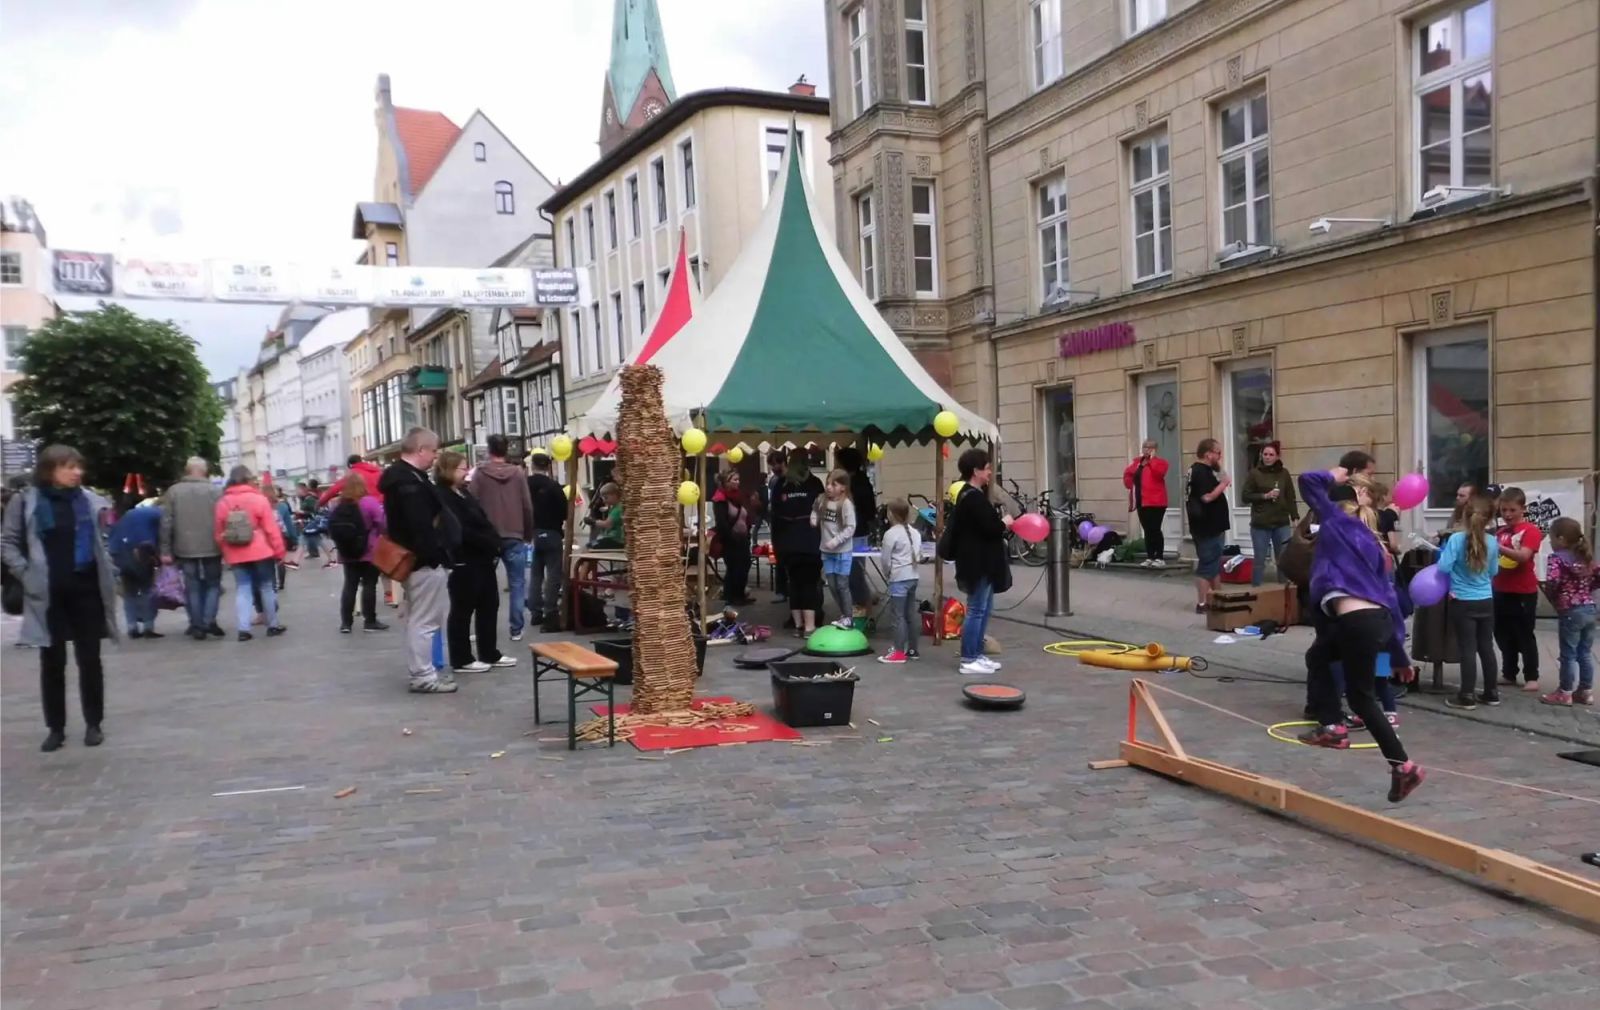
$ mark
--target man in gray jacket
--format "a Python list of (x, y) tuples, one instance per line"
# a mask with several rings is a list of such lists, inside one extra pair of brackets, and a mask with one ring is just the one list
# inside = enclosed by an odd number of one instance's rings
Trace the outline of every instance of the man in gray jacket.
[(198, 642), (210, 637), (222, 638), (224, 634), (216, 620), (220, 600), (222, 572), (221, 553), (215, 537), (215, 510), (221, 494), (207, 476), (209, 465), (202, 457), (192, 457), (186, 462), (185, 476), (166, 491), (161, 502), (160, 548), (164, 564), (179, 563), (185, 579), (186, 605), (190, 625), (187, 634)]

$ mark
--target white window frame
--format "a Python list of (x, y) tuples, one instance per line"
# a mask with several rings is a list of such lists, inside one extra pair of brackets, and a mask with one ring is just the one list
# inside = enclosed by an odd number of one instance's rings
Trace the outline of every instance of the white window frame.
[(578, 265), (576, 229), (576, 215), (568, 214), (564, 220), (565, 233), (568, 256), (568, 267), (574, 267)]
[[(1422, 141), (1424, 125), (1422, 102), (1425, 95), (1447, 85), (1450, 90), (1450, 133), (1448, 141), (1451, 163), (1449, 186), (1465, 186), (1464, 82), (1471, 78), (1488, 77), (1491, 89), (1490, 125), (1473, 133), (1487, 132), (1490, 137), (1490, 176), (1482, 185), (1495, 185), (1495, 151), (1497, 110), (1494, 95), (1494, 0), (1469, 0), (1419, 15), (1411, 22), (1407, 36), (1412, 87), (1411, 119), (1412, 203), (1414, 211), (1423, 209), (1422, 196), (1426, 189), (1423, 170)], [(1421, 71), (1421, 45), (1423, 31), (1447, 17), (1454, 40), (1453, 63), (1425, 75)], [(1490, 45), (1486, 54), (1466, 60), (1465, 13), (1481, 4), (1488, 4), (1491, 25)], [(1450, 191), (1445, 202), (1478, 197), (1478, 193)]]
[(698, 188), (695, 173), (694, 142), (692, 135), (685, 135), (675, 143), (680, 181), (680, 205), (683, 212), (696, 209)]
[[(1033, 192), (1033, 209), (1035, 217), (1035, 236), (1038, 253), (1038, 277), (1041, 282), (1039, 299), (1041, 307), (1052, 307), (1070, 302), (1070, 254), (1068, 245), (1070, 234), (1067, 175), (1064, 168), (1036, 180)], [(1047, 258), (1046, 235), (1054, 239), (1056, 253), (1053, 259)], [(1041, 200), (1057, 189), (1060, 195), (1050, 197), (1052, 206), (1047, 214)], [(1055, 267), (1056, 277), (1053, 283), (1046, 278), (1046, 269)], [(1058, 297), (1052, 298), (1052, 285), (1063, 293)]]
[[(7, 250), (0, 253), (0, 285), (9, 286), (23, 286), (25, 274), (22, 252), (17, 250)], [(6, 272), (14, 273), (15, 280), (4, 280)], [(11, 268), (8, 272), (5, 266), (9, 264)]]
[(871, 47), (871, 31), (867, 10), (867, 3), (862, 2), (844, 12), (845, 33), (848, 46), (848, 60), (847, 69), (850, 86), (852, 119), (859, 118), (873, 103)]
[(597, 257), (597, 240), (594, 203), (591, 201), (583, 205), (582, 210), (584, 230), (584, 240), (587, 264), (593, 264)]
[(648, 322), (648, 307), (645, 281), (633, 281), (632, 289), (634, 300), (638, 329), (637, 336), (642, 339), (647, 332)]
[[(938, 189), (933, 179), (912, 179), (910, 185), (912, 207), (910, 237), (911, 241), (911, 268), (914, 296), (920, 298), (938, 298), (940, 289), (938, 218)], [(931, 287), (925, 289), (917, 287), (917, 265), (919, 258), (916, 253), (916, 238), (918, 230), (926, 228), (928, 232)], [(920, 187), (928, 190), (928, 211), (922, 214), (915, 211), (916, 192)]]
[(643, 199), (640, 190), (640, 177), (638, 171), (627, 174), (624, 182), (628, 207), (629, 230), (628, 237), (630, 241), (637, 241), (642, 237), (644, 216)]
[(607, 367), (605, 348), (605, 337), (604, 326), (600, 312), (600, 302), (597, 300), (590, 303), (589, 309), (593, 334), (592, 346), (594, 354), (594, 372), (603, 372)]
[[(0, 360), (3, 360), (5, 372), (21, 372), (21, 355), (30, 336), (29, 327), (18, 325), (6, 325), (0, 328)], [(12, 343), (14, 335), (16, 340), (14, 349)]]
[[(1148, 134), (1127, 145), (1126, 154), (1128, 159), (1130, 228), (1133, 237), (1131, 266), (1135, 284), (1172, 276), (1173, 238), (1172, 233), (1170, 139), (1165, 127)], [(1153, 231), (1149, 233), (1153, 241), (1153, 273), (1139, 274), (1138, 243), (1141, 234), (1138, 230), (1138, 197), (1151, 193)], [(1142, 181), (1135, 176), (1136, 152), (1141, 147), (1150, 147), (1152, 175)], [(1166, 245), (1163, 251), (1161, 213), (1163, 204), (1167, 210)], [(1166, 157), (1166, 168), (1161, 168), (1160, 155), (1164, 150)]]
[(702, 282), (701, 263), (699, 255), (695, 254), (688, 257), (686, 263), (692, 280), (697, 290), (703, 291)]
[(660, 229), (666, 227), (670, 215), (669, 196), (667, 182), (667, 170), (664, 153), (658, 152), (649, 160), (649, 169), (651, 181), (651, 197), (654, 213), (652, 229)]
[(574, 375), (583, 376), (587, 374), (583, 342), (583, 310), (581, 306), (569, 309), (569, 318), (570, 322), (569, 331), (573, 354)]
[(854, 201), (854, 209), (858, 240), (857, 247), (859, 276), (862, 287), (869, 300), (877, 302), (879, 294), (878, 287), (876, 245), (876, 210), (873, 191), (869, 189), (858, 194)]
[(503, 215), (515, 215), (516, 211), (514, 184), (507, 180), (497, 180), (494, 185), (496, 213)]
[(478, 162), (487, 162), (485, 142), (475, 142), (473, 146), (474, 160)]
[[(927, 13), (928, 0), (904, 0), (902, 5), (905, 15), (904, 32), (905, 52), (904, 69), (907, 100), (910, 104), (929, 105), (934, 103), (930, 28)], [(912, 62), (912, 52), (911, 41), (913, 36), (918, 36), (921, 44), (922, 60), (920, 64)], [(922, 82), (922, 96), (915, 96), (913, 85), (913, 71), (920, 71)], [(914, 3), (917, 7), (916, 17), (912, 17), (913, 12), (911, 7)]]
[(385, 265), (392, 266), (398, 266), (400, 258), (399, 255), (399, 245), (395, 242), (385, 242), (384, 251)]
[(1030, 69), (1034, 90), (1039, 90), (1064, 76), (1064, 45), (1062, 0), (1030, 0), (1028, 15), (1028, 32)]
[(607, 251), (615, 251), (619, 248), (620, 240), (620, 228), (617, 215), (616, 192), (614, 188), (609, 188), (604, 191), (602, 199), (606, 221), (607, 245)]
[[(772, 119), (760, 121), (757, 138), (758, 144), (758, 158), (757, 162), (764, 207), (776, 180), (769, 174), (773, 171), (768, 162), (768, 156), (779, 148), (769, 147), (770, 139), (780, 133), (783, 135), (783, 145), (786, 150), (789, 122)], [(812, 132), (810, 125), (797, 123), (795, 127), (798, 139), (802, 170), (808, 182), (815, 183), (811, 168)], [(781, 172), (781, 153), (780, 166), (777, 170)]]
[[(1220, 248), (1225, 256), (1243, 255), (1273, 246), (1271, 190), (1270, 112), (1265, 91), (1259, 88), (1241, 93), (1217, 105), (1215, 118), (1219, 152), (1217, 166)], [(1226, 176), (1228, 165), (1240, 160), (1245, 162), (1245, 235), (1229, 240), (1227, 214), (1229, 209)], [(1234, 109), (1242, 110), (1245, 140), (1233, 147), (1223, 148), (1223, 118)], [(1268, 179), (1266, 194), (1256, 192), (1255, 165), (1258, 158), (1267, 159)], [(1269, 233), (1265, 236), (1258, 234), (1256, 205), (1264, 199), (1267, 207)], [(1258, 101), (1264, 124), (1256, 124)], [(1233, 248), (1233, 242), (1242, 243), (1238, 248)]]
[(522, 435), (520, 391), (515, 385), (501, 388), (501, 412), (502, 430), (504, 434), (514, 436)]
[(1169, 0), (1127, 0), (1128, 14), (1128, 29), (1130, 37), (1146, 31), (1164, 21), (1169, 15)]
[[(1495, 474), (1495, 398), (1493, 333), (1488, 322), (1479, 320), (1464, 323), (1445, 329), (1411, 333), (1412, 411), (1412, 453), (1426, 468), (1432, 466), (1428, 456), (1428, 398), (1427, 351), (1443, 346), (1484, 342), (1488, 348), (1489, 394), (1489, 454), (1488, 469), (1490, 474)], [(1424, 519), (1441, 528), (1452, 512), (1452, 508), (1432, 508), (1424, 505)]]
[(629, 344), (629, 340), (623, 306), (623, 294), (619, 291), (613, 291), (610, 295), (613, 319), (614, 333), (618, 355), (616, 363), (620, 364), (626, 361)]
[(670, 268), (662, 268), (657, 271), (658, 288), (658, 292), (664, 296), (670, 282)]

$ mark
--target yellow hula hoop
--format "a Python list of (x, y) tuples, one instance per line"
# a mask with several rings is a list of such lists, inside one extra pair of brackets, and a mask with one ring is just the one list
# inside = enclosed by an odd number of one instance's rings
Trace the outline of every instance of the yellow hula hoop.
[(1051, 643), (1045, 646), (1044, 651), (1048, 654), (1065, 657), (1077, 657), (1081, 652), (1094, 651), (1106, 651), (1119, 655), (1140, 651), (1142, 646), (1106, 640), (1069, 640)]
[[(1272, 725), (1267, 728), (1268, 735), (1275, 740), (1300, 746), (1311, 746), (1303, 743), (1295, 737), (1279, 735), (1278, 730), (1290, 727), (1306, 727), (1318, 725), (1313, 721), (1289, 721)], [(1348, 749), (1376, 749), (1379, 745), (1373, 741), (1364, 743), (1352, 743)]]

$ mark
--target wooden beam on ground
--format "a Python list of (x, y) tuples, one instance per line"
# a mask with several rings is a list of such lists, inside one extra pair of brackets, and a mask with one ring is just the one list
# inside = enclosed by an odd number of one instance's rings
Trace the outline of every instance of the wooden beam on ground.
[[(1273, 811), (1285, 813), (1311, 825), (1376, 844), (1383, 848), (1413, 855), (1472, 877), (1475, 881), (1548, 906), (1600, 926), (1600, 883), (1503, 850), (1488, 848), (1409, 823), (1403, 822), (1272, 779), (1131, 737), (1136, 727), (1130, 719), (1130, 738), (1120, 744), (1121, 759), (1129, 764)], [(1144, 709), (1165, 738), (1171, 731), (1142, 681), (1135, 680), (1130, 691), (1130, 708)], [(1089, 767), (1112, 766), (1110, 762), (1091, 762)]]
[(1134, 679), (1131, 688), (1137, 704), (1151, 720), (1162, 740), (1167, 751), (1180, 759), (1187, 759), (1188, 755), (1175, 735), (1160, 709), (1151, 696), (1147, 685), (1142, 679)]
[(1124, 768), (1129, 767), (1129, 762), (1121, 759), (1111, 759), (1107, 760), (1092, 760), (1087, 763), (1090, 770), (1107, 770)]

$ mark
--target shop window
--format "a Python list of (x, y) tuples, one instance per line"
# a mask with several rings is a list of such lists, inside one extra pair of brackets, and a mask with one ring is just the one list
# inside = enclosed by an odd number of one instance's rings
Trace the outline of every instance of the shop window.
[(1414, 363), (1417, 427), (1416, 436), (1429, 482), (1428, 508), (1451, 509), (1456, 489), (1465, 482), (1482, 488), (1488, 483), (1491, 470), (1490, 385), (1489, 346), (1486, 326), (1477, 325), (1429, 334), (1416, 340)]
[(1072, 388), (1068, 386), (1044, 391), (1044, 412), (1045, 438), (1048, 466), (1048, 484), (1057, 505), (1063, 504), (1068, 497), (1077, 495), (1074, 398)]
[(1227, 457), (1223, 465), (1236, 482), (1230, 492), (1236, 507), (1244, 507), (1240, 498), (1245, 476), (1259, 461), (1261, 448), (1274, 439), (1274, 416), (1273, 377), (1269, 361), (1235, 363), (1226, 370), (1224, 387), (1227, 430)]

